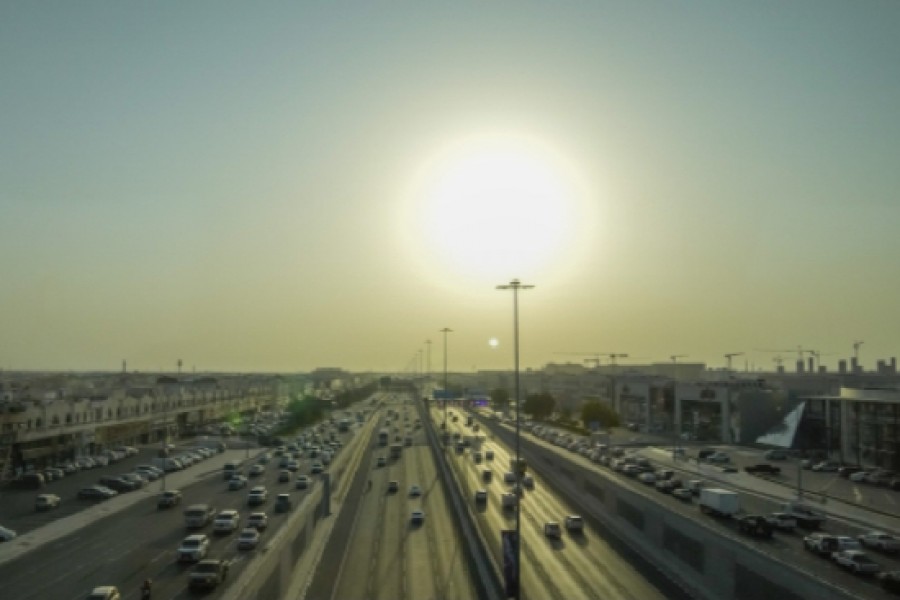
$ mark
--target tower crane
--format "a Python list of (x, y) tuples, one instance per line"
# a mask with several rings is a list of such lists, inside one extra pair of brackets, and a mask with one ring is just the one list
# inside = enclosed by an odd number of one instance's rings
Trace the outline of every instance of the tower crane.
[(744, 352), (737, 352), (733, 353), (727, 353), (723, 356), (727, 359), (727, 370), (730, 371), (732, 370), (732, 361), (733, 357), (740, 356), (744, 355)]
[(680, 358), (686, 357), (689, 355), (685, 355), (684, 354), (680, 355), (672, 355), (669, 357), (672, 361), (674, 365), (675, 364), (677, 363), (677, 359)]
[(866, 342), (859, 340), (853, 343), (854, 354), (854, 358), (858, 364), (858, 362), (859, 350), (860, 346), (864, 344)]

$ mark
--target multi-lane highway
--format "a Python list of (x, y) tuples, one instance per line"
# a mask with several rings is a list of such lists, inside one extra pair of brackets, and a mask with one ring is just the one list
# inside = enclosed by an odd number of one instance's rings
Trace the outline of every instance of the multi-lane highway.
[[(551, 521), (563, 524), (565, 517), (575, 513), (540, 477), (535, 477), (534, 490), (525, 490), (521, 502), (521, 584), (523, 598), (590, 598), (643, 600), (670, 598), (677, 590), (657, 588), (610, 544), (588, 528), (581, 534), (570, 534), (564, 530), (561, 539), (549, 539), (544, 534), (544, 523)], [(481, 445), (482, 456), (490, 449), (495, 457), (477, 464), (471, 447), (460, 453), (450, 446), (447, 450), (467, 501), (472, 503), (480, 530), (498, 564), (502, 561), (500, 531), (515, 528), (515, 511), (501, 507), (501, 494), (509, 492), (511, 487), (502, 477), (510, 468), (510, 459), (513, 455), (509, 447), (495, 438), (487, 438)], [(484, 432), (477, 434), (460, 419), (448, 422), (448, 432), (464, 437), (484, 436)], [(488, 491), (487, 504), (475, 505), (474, 493), (478, 488)], [(438, 426), (444, 420), (443, 412), (433, 407), (431, 417)], [(482, 472), (487, 469), (493, 472), (491, 481), (485, 483)]]
[[(422, 427), (415, 424), (421, 413), (405, 396), (398, 396), (396, 402), (387, 404), (380, 414), (380, 426), (389, 430), (389, 445), (402, 444), (399, 458), (390, 458), (389, 446), (380, 446), (374, 437), (372, 450), (363, 461), (359, 477), (363, 479), (358, 498), (349, 498), (340, 519), (352, 519), (347, 536), (333, 535), (306, 598), (408, 600), (431, 599), (469, 599), (477, 596), (466, 562), (464, 551)], [(413, 523), (411, 517), (416, 509), (425, 513), (422, 523)], [(387, 411), (395, 411), (396, 416), (387, 426)], [(410, 493), (414, 485), (420, 492)]]
[[(156, 500), (160, 482), (154, 482), (143, 491), (129, 492), (143, 496), (137, 503), (100, 520), (88, 523), (78, 531), (46, 544), (24, 556), (0, 565), (0, 579), (3, 583), (3, 597), (72, 600), (84, 597), (96, 585), (116, 585), (122, 592), (124, 598), (138, 598), (140, 585), (146, 577), (153, 580), (154, 598), (187, 598), (188, 573), (192, 566), (177, 563), (176, 551), (185, 536), (194, 532), (185, 530), (182, 509), (194, 503), (208, 503), (219, 510), (234, 509), (240, 511), (242, 524), (236, 532), (220, 536), (215, 535), (210, 525), (196, 532), (207, 534), (211, 541), (209, 557), (230, 559), (229, 581), (239, 576), (243, 568), (264, 547), (266, 538), (273, 535), (286, 520), (287, 514), (273, 512), (275, 494), (289, 492), (296, 506), (307, 491), (296, 489), (294, 479), (301, 474), (310, 475), (311, 460), (305, 452), (300, 461), (300, 470), (293, 474), (290, 483), (279, 483), (277, 459), (268, 463), (264, 474), (248, 479), (248, 487), (238, 490), (229, 490), (221, 471), (222, 460), (192, 466), (200, 475), (193, 484), (182, 488), (183, 500), (181, 505), (167, 510), (157, 510)], [(249, 512), (265, 511), (269, 519), (268, 527), (261, 537), (259, 550), (239, 551), (236, 545), (237, 536)], [(263, 485), (269, 490), (269, 499), (263, 506), (251, 508), (246, 504), (250, 486)], [(338, 435), (345, 445), (353, 431)], [(210, 596), (215, 598), (222, 592), (220, 588)], [(312, 477), (314, 485), (320, 485), (317, 477)]]

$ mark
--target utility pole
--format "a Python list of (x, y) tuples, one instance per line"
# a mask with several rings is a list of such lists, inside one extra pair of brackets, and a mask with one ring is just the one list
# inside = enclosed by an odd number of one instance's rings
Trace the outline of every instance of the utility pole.
[(447, 403), (448, 399), (447, 397), (448, 391), (447, 368), (447, 334), (454, 331), (446, 327), (438, 331), (443, 332), (443, 367), (444, 375), (443, 388), (444, 396), (443, 400), (444, 410), (444, 418), (441, 429), (446, 430), (447, 426)]
[(432, 342), (429, 338), (426, 342), (426, 379), (430, 379), (431, 373), (431, 346)]

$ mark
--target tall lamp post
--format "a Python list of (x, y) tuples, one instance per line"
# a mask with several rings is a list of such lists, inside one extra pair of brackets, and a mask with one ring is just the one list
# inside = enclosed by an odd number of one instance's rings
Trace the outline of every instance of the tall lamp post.
[[(518, 279), (513, 279), (509, 284), (497, 285), (497, 290), (513, 290), (514, 320), (514, 393), (516, 409), (515, 463), (517, 478), (521, 479), (520, 468), (520, 392), (519, 369), (518, 296), (519, 290), (534, 289), (533, 285), (522, 284)], [(521, 599), (521, 503), (519, 502), (516, 510), (515, 527), (515, 573), (514, 596), (516, 600)]]
[(448, 383), (447, 378), (447, 334), (454, 331), (446, 327), (438, 331), (443, 332), (443, 371), (444, 375), (443, 380), (443, 389), (444, 391), (443, 406), (444, 419), (443, 420), (442, 429), (446, 430), (447, 424), (447, 387)]

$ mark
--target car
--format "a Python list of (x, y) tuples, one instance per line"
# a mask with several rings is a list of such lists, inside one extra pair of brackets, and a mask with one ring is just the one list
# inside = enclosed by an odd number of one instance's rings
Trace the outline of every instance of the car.
[(145, 477), (137, 473), (127, 473), (120, 476), (120, 479), (122, 479), (133, 484), (135, 490), (144, 487), (149, 482), (149, 478), (145, 478)]
[(900, 550), (900, 538), (881, 531), (870, 531), (856, 537), (862, 546), (879, 550), (886, 553), (895, 553)]
[(324, 468), (321, 462), (313, 462), (310, 469), (311, 474), (319, 474), (323, 472)]
[(182, 499), (182, 494), (180, 490), (174, 489), (164, 491), (157, 497), (157, 509), (164, 509), (173, 507), (181, 503)]
[(425, 514), (423, 510), (418, 509), (412, 511), (411, 516), (411, 523), (415, 525), (419, 525), (424, 523), (425, 518)]
[(385, 457), (381, 456), (379, 456), (376, 460), (376, 466), (378, 467), (382, 467), (386, 466), (386, 461)]
[(106, 477), (101, 477), (98, 483), (103, 486), (120, 493), (130, 491), (137, 489), (137, 484), (133, 482), (117, 477), (108, 476)]
[(488, 492), (483, 489), (479, 489), (474, 492), (474, 500), (476, 504), (482, 504), (487, 502), (488, 498)]
[(291, 478), (291, 472), (285, 469), (279, 471), (278, 480), (279, 483), (285, 483), (290, 482)]
[(258, 544), (260, 535), (258, 530), (255, 528), (246, 528), (240, 532), (237, 542), (237, 546), (238, 550), (247, 550), (254, 549)]
[(517, 479), (515, 474), (511, 471), (506, 471), (504, 474), (503, 479), (505, 483), (516, 483)]
[(257, 464), (250, 467), (248, 473), (249, 477), (259, 477), (265, 473), (265, 466), (261, 464)]
[(154, 469), (154, 470), (149, 469), (142, 467), (136, 467), (134, 470), (135, 473), (151, 481), (155, 481), (161, 477), (161, 473)]
[(87, 600), (121, 600), (121, 594), (119, 590), (116, 586), (96, 586), (87, 597)]
[(859, 472), (863, 470), (863, 468), (859, 466), (847, 465), (839, 467), (837, 472), (841, 477), (848, 478), (853, 474)]
[(522, 486), (527, 489), (533, 490), (535, 486), (534, 480), (532, 476), (527, 474), (522, 477)]
[(102, 485), (95, 485), (86, 487), (80, 489), (77, 495), (79, 499), (94, 499), (105, 500), (115, 496), (119, 493)]
[(882, 572), (875, 575), (884, 590), (898, 594), (900, 594), (900, 571), (890, 571), (886, 572)]
[(17, 537), (17, 532), (11, 529), (1, 526), (0, 527), (0, 542), (7, 542), (12, 540)]
[(252, 527), (258, 530), (262, 531), (267, 528), (268, 520), (267, 514), (264, 512), (254, 512), (249, 515), (247, 522), (247, 527)]
[(693, 493), (690, 489), (683, 487), (677, 487), (671, 491), (672, 496), (680, 500), (686, 501), (690, 501), (693, 497)]
[(584, 529), (584, 521), (582, 517), (577, 515), (568, 515), (564, 520), (564, 524), (567, 531), (571, 533), (582, 533)]
[(706, 486), (706, 482), (703, 480), (689, 480), (686, 486), (691, 492), (695, 496), (699, 496), (702, 489)]
[(780, 512), (776, 512), (769, 515), (767, 518), (770, 524), (776, 529), (783, 531), (793, 531), (797, 526), (797, 521), (793, 516), (787, 513)]
[(561, 539), (561, 528), (559, 522), (546, 522), (543, 527), (544, 535), (549, 538), (554, 539)]
[(388, 482), (387, 489), (388, 493), (394, 493), (398, 491), (399, 489), (399, 482), (393, 480)]
[(740, 532), (759, 537), (767, 538), (772, 537), (773, 530), (773, 526), (766, 517), (759, 515), (745, 515), (737, 519), (738, 529)]
[(214, 588), (225, 581), (227, 576), (229, 567), (229, 563), (222, 559), (206, 559), (199, 562), (189, 575), (189, 587), (192, 589), (207, 589)]
[(788, 456), (786, 451), (781, 449), (770, 449), (764, 453), (764, 457), (768, 460), (787, 460)]
[(288, 470), (294, 472), (298, 471), (300, 467), (300, 463), (296, 460), (289, 460), (286, 466), (287, 471)]
[(41, 494), (36, 497), (35, 504), (35, 509), (38, 511), (43, 511), (58, 507), (62, 499), (57, 494)]
[(839, 469), (840, 465), (837, 463), (829, 461), (822, 461), (817, 463), (812, 466), (812, 470), (818, 472), (835, 472)]
[(881, 570), (880, 565), (873, 560), (864, 552), (860, 550), (841, 550), (832, 554), (832, 559), (836, 564), (849, 570), (856, 574), (874, 574)]
[(750, 465), (744, 468), (745, 472), (758, 475), (762, 474), (777, 475), (781, 473), (781, 468), (767, 463), (758, 463), (760, 464)]
[(309, 488), (310, 484), (310, 480), (308, 476), (302, 475), (297, 478), (295, 486), (297, 490), (298, 489), (304, 490)]
[(721, 452), (715, 452), (708, 455), (705, 460), (708, 462), (717, 464), (728, 463), (731, 461), (730, 457), (727, 453)]
[(246, 487), (248, 482), (247, 478), (241, 475), (235, 475), (229, 480), (228, 485), (228, 490), (238, 490)]
[(263, 486), (256, 486), (250, 490), (247, 500), (247, 504), (250, 506), (257, 506), (263, 504), (267, 501), (268, 495), (267, 489)]
[(656, 475), (651, 472), (643, 472), (638, 475), (638, 480), (645, 484), (650, 485), (654, 485), (656, 482)]
[(213, 525), (214, 532), (218, 534), (228, 534), (233, 532), (238, 528), (240, 521), (240, 516), (237, 510), (229, 509), (220, 512), (215, 518)]
[(210, 541), (207, 535), (203, 534), (194, 534), (186, 537), (177, 551), (178, 562), (197, 562), (205, 558), (208, 553), (210, 546)]
[(506, 509), (510, 509), (515, 508), (518, 504), (518, 495), (511, 493), (503, 493), (501, 496), (501, 504), (502, 508)]
[(292, 504), (291, 499), (289, 494), (284, 493), (276, 495), (275, 506), (275, 512), (286, 512), (292, 508)]
[(494, 460), (494, 451), (490, 450), (486, 450), (488, 451), (485, 451), (485, 460), (490, 461)]
[(821, 556), (830, 557), (832, 553), (839, 550), (836, 536), (816, 532), (803, 537), (804, 548)]
[(419, 485), (412, 485), (409, 489), (409, 496), (412, 497), (417, 497), (422, 495), (422, 491)]
[(860, 470), (849, 474), (848, 479), (853, 482), (866, 482), (870, 473), (871, 472), (864, 469)]

